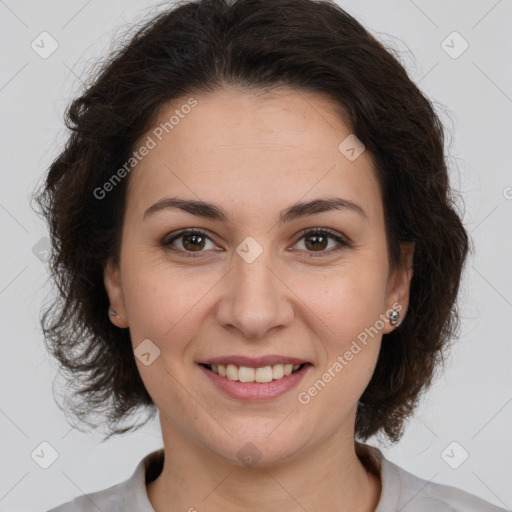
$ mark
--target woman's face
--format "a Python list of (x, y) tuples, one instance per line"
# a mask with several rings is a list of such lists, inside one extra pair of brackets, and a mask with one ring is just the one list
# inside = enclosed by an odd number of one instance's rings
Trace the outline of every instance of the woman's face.
[[(333, 438), (353, 439), (356, 406), (375, 369), (382, 335), (394, 329), (387, 319), (394, 304), (403, 319), (407, 306), (410, 272), (389, 272), (382, 201), (369, 153), (355, 146), (334, 102), (320, 95), (284, 88), (264, 96), (232, 89), (183, 99), (162, 110), (154, 128), (140, 140), (139, 162), (129, 178), (119, 269), (109, 264), (105, 272), (105, 284), (120, 327), (129, 327), (139, 373), (159, 410), (163, 433), (236, 463), (259, 459), (264, 463), (291, 458)], [(206, 203), (211, 206), (152, 207), (167, 198)], [(307, 363), (298, 372), (279, 378), (287, 367), (278, 364)], [(222, 367), (207, 369), (203, 364), (213, 361), (235, 364), (222, 376)], [(201, 230), (200, 234), (181, 233), (190, 229)]]

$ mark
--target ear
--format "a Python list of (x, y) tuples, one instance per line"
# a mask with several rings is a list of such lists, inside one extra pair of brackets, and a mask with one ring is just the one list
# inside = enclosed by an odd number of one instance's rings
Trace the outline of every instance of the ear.
[(107, 312), (112, 323), (120, 328), (124, 328), (128, 327), (128, 323), (127, 318), (124, 301), (124, 296), (122, 286), (119, 265), (118, 267), (110, 258), (104, 268), (104, 283), (110, 303), (110, 308), (116, 312), (120, 318), (111, 315)]
[[(413, 262), (415, 242), (403, 242), (401, 245), (401, 262), (397, 268), (393, 271), (388, 280), (386, 304), (387, 304), (387, 311), (386, 316), (388, 317), (393, 310), (397, 310), (399, 313), (398, 323), (402, 322), (406, 315), (409, 303), (410, 285), (413, 273)], [(394, 325), (388, 320), (382, 332), (386, 334), (395, 329), (400, 324)]]

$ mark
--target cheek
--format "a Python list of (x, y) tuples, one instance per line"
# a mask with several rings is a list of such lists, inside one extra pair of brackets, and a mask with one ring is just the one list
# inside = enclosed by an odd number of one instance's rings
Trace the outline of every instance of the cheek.
[(354, 407), (367, 385), (374, 371), (380, 348), (382, 323), (379, 316), (385, 312), (384, 305), (385, 289), (386, 283), (384, 270), (375, 265), (364, 266), (360, 260), (357, 270), (353, 265), (347, 265), (327, 278), (322, 287), (317, 288), (317, 293), (306, 295), (308, 307), (314, 312), (313, 321), (317, 338), (321, 341), (318, 352), (319, 370), (322, 374), (321, 380), (328, 383), (326, 393), (322, 392), (323, 400), (334, 407), (340, 408), (340, 412)]
[(185, 341), (193, 338), (202, 322), (202, 318), (205, 314), (205, 307), (208, 307), (208, 296), (219, 279), (218, 273), (184, 268), (173, 268), (162, 259), (152, 260), (143, 256), (128, 260), (123, 270), (126, 276), (125, 283), (125, 302), (130, 324), (130, 332), (134, 346), (138, 345), (142, 340), (148, 338), (162, 350), (162, 355), (171, 352), (175, 354), (185, 349)]
[[(368, 276), (352, 277), (331, 283), (313, 309), (320, 312), (320, 321), (316, 322), (317, 326), (327, 325), (328, 329), (323, 327), (318, 339), (322, 340), (319, 361), (320, 380), (325, 383), (325, 391), (321, 392), (322, 397), (318, 402), (319, 410), (332, 407), (342, 415), (355, 406), (371, 378), (374, 371), (381, 345), (381, 330), (383, 326), (379, 320), (383, 311), (382, 307), (383, 285), (374, 285), (377, 281), (373, 279), (373, 286), (368, 281)], [(333, 428), (340, 417), (335, 415), (332, 421)]]
[(349, 334), (355, 336), (364, 329), (373, 325), (384, 311), (386, 282), (384, 273), (375, 267), (371, 268), (360, 266), (356, 268), (347, 266), (331, 273), (320, 286), (314, 287), (310, 281), (304, 281), (300, 294), (306, 298), (305, 302), (317, 316), (319, 320), (324, 322), (334, 337), (340, 336), (345, 339)]

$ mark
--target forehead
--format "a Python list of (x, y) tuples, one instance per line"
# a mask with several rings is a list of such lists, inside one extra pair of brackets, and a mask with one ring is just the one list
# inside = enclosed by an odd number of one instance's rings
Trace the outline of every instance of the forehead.
[(329, 195), (337, 195), (360, 204), (370, 216), (381, 216), (380, 194), (371, 156), (365, 150), (355, 160), (347, 158), (344, 147), (351, 142), (351, 129), (343, 120), (343, 111), (337, 103), (323, 95), (284, 87), (264, 94), (229, 88), (210, 93), (181, 98), (161, 108), (153, 126), (139, 141), (139, 146), (145, 144), (152, 147), (131, 172), (128, 190), (128, 205), (140, 215), (151, 204), (168, 195), (197, 199), (223, 204), (228, 208), (247, 215), (282, 207), (300, 200)]

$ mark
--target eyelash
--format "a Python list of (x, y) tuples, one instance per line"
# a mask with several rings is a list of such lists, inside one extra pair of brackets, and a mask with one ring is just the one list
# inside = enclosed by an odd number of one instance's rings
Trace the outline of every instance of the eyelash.
[[(352, 247), (351, 243), (334, 232), (326, 228), (313, 228), (303, 232), (297, 242), (308, 236), (317, 235), (327, 236), (329, 238), (338, 242), (339, 246), (328, 250), (318, 251), (306, 251), (312, 253), (307, 256), (312, 258), (321, 257), (332, 254), (339, 251), (345, 247)], [(176, 240), (186, 235), (200, 235), (212, 241), (204, 231), (197, 229), (188, 229), (180, 232), (168, 240), (164, 240), (161, 242), (165, 249), (178, 254), (193, 258), (201, 257), (205, 251), (186, 251), (172, 247), (172, 243)]]

